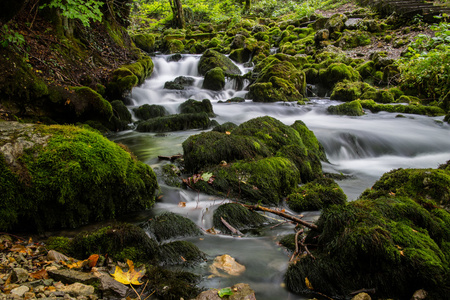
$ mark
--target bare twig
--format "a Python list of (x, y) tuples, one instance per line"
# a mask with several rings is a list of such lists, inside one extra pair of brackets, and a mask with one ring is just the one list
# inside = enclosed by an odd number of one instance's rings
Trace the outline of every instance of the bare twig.
[(221, 217), (221, 221), (233, 234), (242, 235), (244, 235), (237, 229), (236, 229), (229, 224), (226, 220)]

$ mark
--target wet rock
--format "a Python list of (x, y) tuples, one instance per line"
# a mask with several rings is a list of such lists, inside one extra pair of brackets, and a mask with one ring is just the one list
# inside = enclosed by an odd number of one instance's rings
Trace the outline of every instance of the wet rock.
[(314, 36), (314, 41), (318, 44), (322, 41), (328, 40), (329, 38), (329, 33), (328, 29), (321, 29), (316, 32)]
[(174, 82), (183, 86), (184, 87), (191, 86), (195, 83), (195, 79), (191, 77), (181, 76), (174, 78)]
[(96, 277), (91, 274), (74, 270), (70, 269), (60, 269), (58, 270), (49, 270), (47, 271), (50, 277), (56, 281), (60, 281), (64, 283), (71, 284), (75, 283), (92, 284), (98, 283), (98, 281), (97, 277)]
[(225, 74), (231, 74), (240, 75), (241, 73), (240, 69), (233, 63), (231, 59), (220, 53), (213, 50), (209, 49), (204, 52), (200, 60), (198, 67), (199, 73), (203, 75), (207, 73), (210, 70), (219, 67), (223, 70)]
[(158, 105), (153, 105), (145, 104), (141, 106), (133, 109), (134, 113), (135, 113), (136, 117), (142, 120), (147, 120), (152, 118), (161, 117), (167, 115), (168, 115), (168, 113), (164, 106)]
[(364, 115), (364, 112), (362, 107), (360, 101), (355, 100), (353, 101), (334, 106), (330, 106), (327, 108), (327, 112), (334, 115), (339, 115), (356, 116), (360, 116)]
[(360, 293), (356, 295), (351, 299), (354, 300), (371, 300), (370, 294), (369, 296), (367, 293)]
[(201, 235), (202, 233), (194, 222), (187, 218), (173, 213), (167, 212), (153, 218), (143, 224), (142, 226), (150, 235), (155, 237), (156, 240), (160, 242), (162, 241), (179, 237), (196, 236)]
[[(252, 290), (248, 284), (240, 283), (239, 283), (229, 288), (232, 290), (233, 294), (227, 297), (228, 300), (256, 300), (255, 292)], [(204, 291), (193, 300), (218, 300), (225, 299), (220, 297), (218, 295), (219, 290), (217, 289), (210, 289), (212, 290)]]
[(14, 283), (23, 283), (27, 281), (28, 281), (29, 275), (28, 271), (22, 268), (14, 268), (11, 275), (11, 282)]
[(428, 294), (424, 289), (420, 289), (415, 292), (414, 293), (411, 299), (412, 300), (423, 300), (427, 298)]
[(175, 53), (177, 54), (174, 54), (167, 58), (167, 61), (170, 62), (172, 61), (177, 62), (182, 59), (182, 55), (179, 53)]
[(180, 113), (180, 114), (184, 114), (203, 113), (201, 112), (207, 113), (210, 117), (214, 117), (215, 116), (211, 102), (209, 99), (203, 99), (202, 101), (198, 101), (193, 99), (188, 99), (180, 105), (178, 109)]
[(211, 273), (215, 275), (220, 277), (237, 276), (241, 275), (246, 270), (245, 266), (242, 265), (237, 262), (234, 258), (229, 255), (226, 254), (221, 256), (217, 256), (214, 260), (210, 268)]
[(159, 249), (160, 254), (159, 257), (159, 262), (163, 265), (191, 265), (205, 261), (206, 257), (205, 253), (200, 250), (197, 246), (190, 242), (184, 241), (176, 241), (167, 243), (160, 246)]
[(237, 34), (232, 41), (229, 48), (234, 49), (244, 48), (245, 44), (245, 40), (246, 38), (245, 36), (241, 34)]
[(167, 81), (169, 82), (165, 82), (164, 87), (164, 89), (182, 90), (184, 90), (184, 86), (183, 86), (180, 84), (176, 83), (172, 81)]
[(150, 120), (139, 123), (136, 130), (142, 132), (165, 132), (178, 131), (192, 129), (208, 129), (211, 125), (211, 121), (209, 118), (208, 114), (203, 112), (204, 113), (188, 113), (172, 115), (150, 119)]
[(18, 287), (17, 287), (11, 290), (11, 294), (17, 296), (21, 297), (30, 290), (30, 288), (26, 286), (20, 286)]
[(206, 72), (204, 80), (202, 87), (203, 89), (207, 89), (217, 91), (219, 91), (223, 89), (225, 85), (225, 76), (223, 71), (220, 67), (216, 67), (216, 68), (210, 70)]

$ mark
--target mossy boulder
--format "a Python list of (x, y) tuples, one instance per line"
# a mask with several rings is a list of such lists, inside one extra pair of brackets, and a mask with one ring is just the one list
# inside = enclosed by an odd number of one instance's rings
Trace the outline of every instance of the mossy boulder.
[(339, 186), (334, 180), (327, 178), (321, 178), (310, 182), (295, 189), (292, 194), (290, 194), (286, 200), (289, 208), (297, 212), (312, 210), (320, 210), (335, 204), (345, 204), (347, 197)]
[(193, 265), (202, 262), (206, 260), (206, 256), (197, 246), (190, 242), (186, 241), (175, 241), (160, 245), (159, 250), (160, 256), (159, 260), (159, 264), (163, 266), (172, 265)]
[(95, 231), (85, 231), (76, 235), (70, 243), (70, 253), (65, 253), (79, 259), (84, 259), (94, 253), (102, 255), (107, 255), (115, 260), (124, 261), (129, 259), (135, 262), (147, 263), (158, 258), (159, 253), (157, 243), (147, 235), (145, 231), (136, 225), (123, 223), (109, 226), (103, 227)]
[(110, 128), (113, 130), (118, 131), (125, 130), (130, 128), (129, 125), (132, 121), (132, 117), (130, 112), (128, 109), (121, 100), (116, 100), (111, 102), (111, 106), (113, 111), (113, 115), (109, 122), (110, 124)]
[(149, 119), (149, 120), (138, 123), (136, 130), (142, 132), (163, 132), (178, 131), (190, 129), (208, 129), (211, 125), (211, 121), (207, 113), (201, 112), (203, 113), (188, 113), (171, 115)]
[(301, 120), (297, 120), (290, 126), (298, 132), (303, 143), (308, 150), (308, 152), (316, 156), (322, 161), (328, 161), (326, 155), (325, 150), (323, 146), (318, 140), (313, 131), (309, 130), (305, 123)]
[(251, 57), (251, 52), (246, 49), (242, 48), (238, 48), (240, 49), (236, 49), (232, 50), (229, 56), (229, 58), (238, 63), (244, 63), (249, 61)]
[(197, 236), (202, 234), (198, 227), (194, 222), (187, 218), (176, 214), (167, 212), (157, 216), (149, 220), (142, 225), (146, 232), (147, 232), (159, 242), (180, 237)]
[(162, 166), (161, 175), (162, 179), (166, 185), (180, 188), (182, 185), (181, 171), (179, 167), (177, 165), (169, 163)]
[(109, 99), (122, 99), (126, 94), (130, 92), (132, 88), (138, 85), (143, 83), (145, 79), (149, 77), (152, 74), (154, 66), (153, 62), (149, 56), (144, 56), (134, 63), (127, 65), (125, 65), (115, 70), (112, 74), (111, 79), (106, 86), (106, 94)]
[(345, 28), (345, 23), (348, 19), (348, 17), (344, 14), (342, 14), (338, 13), (340, 14), (335, 14), (332, 16), (326, 21), (325, 28), (329, 30), (330, 33), (343, 31), (342, 30)]
[(211, 90), (218, 91), (222, 90), (225, 86), (225, 77), (224, 72), (221, 67), (216, 67), (206, 72), (204, 80), (202, 87), (203, 89), (207, 89)]
[(113, 110), (111, 104), (107, 101), (99, 94), (90, 88), (88, 87), (73, 87), (69, 89), (72, 91), (70, 96), (70, 100), (65, 103), (67, 103), (65, 112), (68, 119), (81, 121), (94, 120), (99, 121), (105, 124), (113, 117)]
[(230, 234), (232, 233), (228, 228), (222, 221), (222, 218), (229, 224), (234, 228), (240, 231), (243, 230), (257, 228), (269, 223), (270, 223), (269, 219), (258, 213), (250, 210), (246, 208), (239, 204), (233, 203), (228, 203), (220, 206), (214, 211), (213, 220), (214, 228), (218, 229), (224, 233)]
[(364, 112), (360, 101), (355, 100), (353, 101), (334, 106), (329, 106), (326, 111), (330, 114), (337, 115), (358, 116), (360, 116), (364, 115)]
[(226, 56), (214, 50), (208, 49), (202, 56), (199, 61), (198, 70), (200, 74), (205, 75), (208, 71), (217, 67), (221, 68), (225, 74), (233, 74), (240, 75), (241, 73), (240, 69)]
[(156, 47), (155, 46), (155, 35), (151, 34), (137, 34), (132, 37), (133, 40), (136, 46), (146, 52), (154, 52)]
[(198, 101), (193, 99), (188, 99), (180, 105), (178, 109), (180, 113), (180, 114), (184, 114), (201, 113), (203, 112), (208, 114), (211, 118), (215, 116), (211, 102), (209, 99), (203, 99), (202, 101)]
[(373, 87), (366, 83), (360, 82), (354, 82), (345, 81), (339, 82), (333, 87), (332, 93), (330, 97), (331, 100), (348, 101), (353, 101), (359, 99), (364, 95), (365, 96), (370, 94), (376, 96), (377, 90)]
[(360, 76), (358, 72), (351, 67), (343, 63), (332, 63), (325, 69), (320, 69), (319, 74), (320, 82), (328, 87), (333, 87), (337, 83), (346, 80), (351, 82), (358, 81)]
[(213, 131), (215, 131), (223, 133), (230, 132), (238, 126), (234, 123), (230, 122), (226, 122), (224, 123), (214, 127), (212, 130)]
[(293, 101), (297, 101), (302, 99), (306, 93), (306, 77), (304, 73), (300, 71), (289, 61), (281, 61), (274, 57), (273, 58), (265, 60), (259, 65), (262, 66), (264, 62), (268, 63), (265, 67), (261, 69), (255, 82), (255, 83), (250, 86), (248, 97), (257, 102)]
[(173, 81), (169, 81), (165, 83), (164, 88), (167, 89), (175, 89), (182, 90), (186, 87), (188, 87), (194, 85), (195, 81), (195, 79), (191, 77), (179, 76), (180, 77), (176, 77)]
[(144, 104), (144, 105), (137, 107), (139, 108), (134, 108), (133, 111), (134, 112), (136, 117), (142, 120), (147, 120), (153, 118), (162, 117), (168, 115), (168, 113), (164, 106), (158, 105), (154, 105)]
[(449, 278), (450, 236), (450, 215), (447, 209), (443, 209), (441, 204), (442, 196), (447, 194), (444, 204), (448, 202), (448, 170), (396, 170), (384, 175), (374, 186), (374, 191), (365, 192), (360, 199), (343, 205), (334, 205), (324, 209), (317, 223), (318, 229), (310, 232), (307, 237), (305, 243), (315, 243), (314, 248), (308, 247), (316, 259), (306, 257), (295, 264), (290, 265), (285, 278), (287, 287), (296, 292), (307, 291), (304, 278), (307, 277), (312, 286), (318, 291), (332, 297), (342, 297), (363, 286), (370, 286), (376, 289), (376, 297), (385, 298), (409, 299), (419, 286), (426, 290), (431, 298), (438, 299), (445, 298), (449, 291), (447, 283)]
[(55, 228), (70, 228), (123, 215), (130, 212), (149, 208), (153, 205), (157, 186), (156, 176), (150, 167), (138, 161), (120, 146), (108, 140), (96, 132), (72, 126), (51, 126), (20, 124), (13, 122), (0, 122), (2, 129), (2, 136), (0, 162), (2, 184), (0, 188), (4, 200), (0, 205), (1, 229), (21, 228), (40, 231)]
[(339, 47), (343, 49), (349, 49), (358, 47), (363, 46), (370, 45), (372, 41), (371, 40), (371, 35), (367, 32), (357, 30), (355, 31), (351, 31), (345, 30), (340, 38), (338, 42)]

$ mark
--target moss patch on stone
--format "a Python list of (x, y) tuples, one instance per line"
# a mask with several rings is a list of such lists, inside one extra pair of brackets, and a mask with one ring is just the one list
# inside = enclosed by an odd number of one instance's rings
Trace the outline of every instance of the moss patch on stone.
[(224, 233), (231, 234), (232, 232), (225, 226), (221, 220), (222, 218), (235, 229), (240, 230), (250, 229), (260, 227), (265, 224), (269, 223), (269, 219), (256, 212), (250, 210), (246, 208), (241, 205), (234, 203), (228, 203), (220, 206), (214, 211), (213, 220), (214, 227), (218, 229)]
[(327, 112), (334, 115), (339, 115), (356, 116), (360, 116), (364, 115), (364, 112), (360, 101), (355, 100), (350, 102), (345, 103), (335, 106), (330, 106), (327, 108)]
[(185, 217), (173, 213), (164, 213), (153, 218), (143, 224), (142, 227), (153, 236), (154, 236), (156, 240), (160, 242), (165, 240), (172, 239), (180, 237), (195, 236), (202, 234), (196, 224), (189, 219)]
[(204, 113), (194, 113), (178, 114), (161, 117), (154, 118), (138, 123), (136, 130), (142, 132), (164, 132), (177, 131), (191, 129), (206, 129), (211, 126), (211, 122), (209, 118), (208, 114), (203, 112)]
[(208, 71), (217, 67), (221, 68), (225, 74), (234, 74), (239, 75), (242, 73), (239, 69), (229, 58), (222, 54), (216, 51), (208, 49), (202, 56), (199, 63), (198, 67), (199, 73), (203, 75), (207, 73)]
[(382, 111), (392, 112), (399, 113), (404, 113), (424, 115), (433, 116), (438, 116), (445, 115), (445, 112), (441, 108), (434, 106), (417, 105), (413, 104), (407, 105), (397, 105), (383, 104), (379, 104), (372, 100), (360, 100), (361, 104), (363, 108), (369, 109), (370, 111), (374, 113)]

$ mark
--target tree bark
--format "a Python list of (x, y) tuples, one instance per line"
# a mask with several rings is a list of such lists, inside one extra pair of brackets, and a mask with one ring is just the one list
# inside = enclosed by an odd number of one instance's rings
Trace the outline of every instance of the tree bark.
[(173, 23), (174, 27), (179, 28), (184, 28), (185, 26), (184, 15), (181, 1), (179, 0), (169, 0), (173, 14)]

